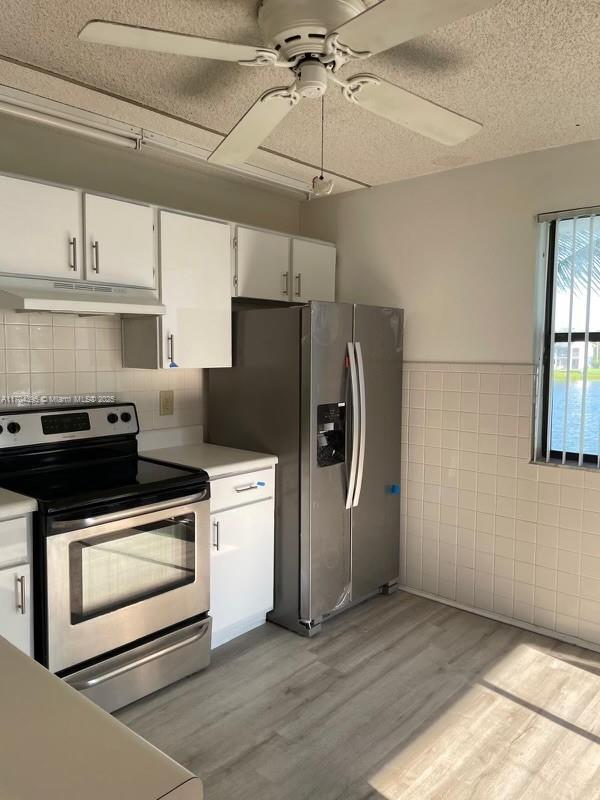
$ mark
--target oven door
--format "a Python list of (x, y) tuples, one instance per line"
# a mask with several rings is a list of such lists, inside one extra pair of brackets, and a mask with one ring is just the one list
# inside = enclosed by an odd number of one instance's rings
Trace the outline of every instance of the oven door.
[(49, 522), (46, 541), (48, 667), (53, 673), (65, 670), (209, 611), (209, 503), (203, 500), (207, 493), (87, 519)]

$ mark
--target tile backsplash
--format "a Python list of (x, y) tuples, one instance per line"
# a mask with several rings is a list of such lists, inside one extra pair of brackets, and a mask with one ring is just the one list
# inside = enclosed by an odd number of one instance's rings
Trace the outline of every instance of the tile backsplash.
[[(166, 370), (132, 370), (122, 368), (120, 320), (119, 316), (79, 316), (72, 314), (0, 311), (0, 394), (2, 404), (12, 404), (29, 402), (58, 403), (112, 398), (136, 402), (142, 431), (202, 424), (202, 371), (178, 369)], [(175, 409), (173, 416), (159, 415), (159, 390), (174, 389)]]
[(525, 365), (406, 363), (403, 404), (401, 578), (404, 586), (463, 605), (584, 640), (600, 646), (600, 471), (530, 463), (533, 367)]

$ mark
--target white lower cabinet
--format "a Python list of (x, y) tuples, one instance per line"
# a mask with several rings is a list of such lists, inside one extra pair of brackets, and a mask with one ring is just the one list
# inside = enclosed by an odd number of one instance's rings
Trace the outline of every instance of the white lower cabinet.
[(29, 563), (0, 569), (0, 635), (27, 654), (32, 656), (31, 576)]
[(273, 608), (274, 565), (274, 502), (271, 498), (211, 514), (211, 615), (213, 619), (212, 644), (216, 647), (263, 623), (267, 612)]

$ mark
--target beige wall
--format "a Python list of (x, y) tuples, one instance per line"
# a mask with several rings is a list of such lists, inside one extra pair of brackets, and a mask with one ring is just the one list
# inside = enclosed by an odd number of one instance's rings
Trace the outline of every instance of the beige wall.
[(544, 151), (302, 204), (301, 233), (338, 242), (338, 294), (340, 300), (403, 306), (406, 310), (406, 358), (415, 361), (441, 361), (531, 363), (533, 359), (534, 294), (537, 242), (536, 216), (538, 212), (598, 204), (600, 200), (600, 141)]
[(82, 137), (0, 115), (0, 172), (8, 172), (53, 182), (62, 183), (142, 201), (295, 234), (299, 226), (299, 201), (293, 196), (232, 180), (227, 180), (205, 173), (181, 160), (176, 162), (157, 155), (140, 153), (88, 140)]

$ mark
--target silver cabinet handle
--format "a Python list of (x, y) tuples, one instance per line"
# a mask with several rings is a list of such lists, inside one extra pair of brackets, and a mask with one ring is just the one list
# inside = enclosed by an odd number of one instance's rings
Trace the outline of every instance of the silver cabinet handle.
[(167, 358), (169, 362), (174, 363), (174, 334), (170, 333), (167, 337), (168, 348), (167, 351)]
[(242, 486), (234, 487), (235, 492), (237, 493), (241, 493), (253, 490), (257, 490), (260, 486), (256, 483), (252, 483), (254, 484), (250, 484)]
[(216, 520), (212, 523), (215, 530), (215, 541), (213, 542), (213, 546), (218, 552), (220, 549), (220, 520)]
[(69, 247), (70, 253), (69, 264), (69, 268), (74, 271), (77, 271), (77, 241), (76, 237), (69, 238)]
[(92, 248), (92, 271), (99, 273), (99, 241), (93, 241), (91, 246)]
[(289, 294), (289, 274), (288, 272), (284, 272), (283, 274), (282, 272), (282, 295), (286, 296), (286, 298)]
[(347, 342), (348, 361), (350, 372), (351, 399), (352, 421), (352, 438), (351, 455), (346, 502), (346, 509), (352, 509), (355, 490), (357, 473), (357, 464), (359, 449), (360, 414), (358, 384), (357, 370), (355, 350), (353, 342)]
[(17, 583), (18, 591), (17, 610), (19, 610), (22, 615), (26, 615), (26, 578), (24, 575), (17, 578), (16, 583)]
[(355, 342), (355, 347), (358, 371), (358, 383), (360, 402), (360, 419), (359, 452), (357, 469), (356, 486), (353, 501), (353, 507), (358, 506), (362, 488), (364, 469), (366, 438), (366, 387), (363, 355), (360, 342)]
[(300, 272), (296, 277), (296, 297), (300, 297), (302, 293), (301, 286), (301, 279), (302, 277)]

